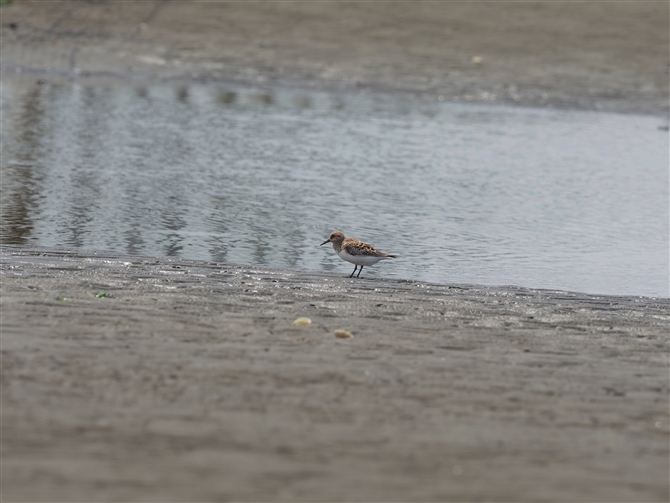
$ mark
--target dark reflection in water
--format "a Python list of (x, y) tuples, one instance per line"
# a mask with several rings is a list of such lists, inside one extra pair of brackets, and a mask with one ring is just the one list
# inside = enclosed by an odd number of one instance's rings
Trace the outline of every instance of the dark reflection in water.
[(225, 105), (230, 105), (236, 102), (236, 93), (231, 91), (223, 90), (217, 94), (217, 100), (220, 104)]
[(293, 103), (296, 108), (303, 109), (307, 109), (311, 107), (311, 102), (308, 96), (303, 95), (299, 95), (294, 98)]
[[(37, 158), (41, 155), (42, 147), (41, 143), (45, 134), (42, 117), (44, 113), (41, 103), (42, 88), (35, 86), (29, 89), (20, 103), (16, 103), (18, 109), (17, 119), (14, 123), (11, 138), (6, 140), (6, 129), (3, 135), (2, 200), (0, 216), (2, 235), (2, 242), (10, 244), (24, 244), (28, 242), (34, 229), (33, 219), (38, 218), (36, 201), (39, 196), (39, 183), (42, 178), (35, 164)], [(12, 145), (14, 152), (13, 156), (7, 156), (6, 149)]]
[(135, 88), (136, 95), (141, 98), (147, 98), (148, 96), (148, 90), (146, 87), (142, 86), (139, 86)]
[(412, 102), (385, 96), (359, 96), (195, 86), (112, 86), (29, 82), (4, 78), (2, 90), (2, 242), (112, 250), (134, 254), (164, 255), (293, 269), (350, 272), (329, 248), (317, 246), (336, 228), (399, 255), (397, 260), (366, 269), (365, 274), (454, 283), (511, 284), (602, 293), (668, 295), (668, 137), (655, 118), (617, 115)]
[(272, 94), (270, 93), (258, 93), (256, 94), (251, 94), (250, 96), (252, 100), (260, 104), (265, 105), (270, 105), (274, 104), (274, 99)]
[(33, 177), (34, 167), (29, 164), (23, 164), (11, 163), (3, 171), (4, 177), (2, 195), (2, 225), (3, 231), (2, 242), (10, 244), (23, 244), (27, 243), (33, 229), (32, 217), (35, 217), (30, 210), (35, 193), (35, 185)]
[(164, 249), (162, 255), (171, 256), (180, 256), (183, 249), (183, 244), (184, 238), (180, 232), (187, 228), (187, 223), (181, 216), (181, 209), (187, 202), (180, 199), (178, 195), (172, 194), (167, 197), (167, 205), (161, 216), (161, 227), (166, 230)]
[(188, 87), (184, 86), (182, 86), (176, 89), (176, 96), (177, 100), (185, 104), (188, 100)]

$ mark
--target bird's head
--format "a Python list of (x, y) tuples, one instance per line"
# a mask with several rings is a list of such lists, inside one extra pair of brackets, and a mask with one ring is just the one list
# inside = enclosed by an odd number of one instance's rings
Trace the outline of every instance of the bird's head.
[(337, 231), (333, 231), (335, 232), (332, 232), (327, 240), (323, 242), (320, 246), (322, 246), (327, 243), (333, 243), (337, 245), (341, 244), (345, 238), (345, 237), (342, 232)]

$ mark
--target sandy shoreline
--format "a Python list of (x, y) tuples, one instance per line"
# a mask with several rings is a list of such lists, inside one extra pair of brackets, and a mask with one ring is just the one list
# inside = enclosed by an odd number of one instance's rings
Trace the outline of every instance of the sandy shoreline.
[[(346, 275), (298, 273), (169, 258), (131, 257), (117, 254), (3, 246), (0, 259), (2, 380), (2, 500), (15, 501), (666, 501), (670, 498), (668, 348), (669, 300), (506, 288), (442, 285), (383, 279), (349, 280)], [(626, 112), (664, 116), (668, 114), (668, 2), (463, 2), (387, 4), (330, 2), (35, 2), (17, 0), (0, 8), (2, 71), (39, 78), (116, 79), (121, 82), (212, 82), (354, 92), (386, 92), (426, 99)], [(313, 319), (309, 328), (290, 324), (299, 315)], [(353, 332), (353, 339), (334, 338), (336, 328)]]
[[(340, 275), (296, 273), (167, 258), (151, 258), (7, 246), (2, 251), (2, 377), (3, 501), (298, 501), (666, 501), (668, 497), (668, 299), (612, 297), (510, 288), (454, 287), (393, 280), (351, 280)], [(313, 319), (311, 327), (295, 327), (290, 323), (300, 315)], [(348, 329), (355, 338), (343, 340), (333, 337), (334, 329)]]
[(277, 86), (348, 92), (386, 92), (432, 100), (572, 108), (658, 115), (668, 115), (669, 23), (670, 7), (667, 2), (396, 2), (383, 4), (372, 2), (194, 2), (190, 1), (84, 2), (37, 2), (17, 0), (1, 8), (2, 71), (11, 74), (20, 71), (38, 78), (63, 76), (82, 79), (101, 77), (131, 82), (161, 81), (218, 82), (249, 86)]

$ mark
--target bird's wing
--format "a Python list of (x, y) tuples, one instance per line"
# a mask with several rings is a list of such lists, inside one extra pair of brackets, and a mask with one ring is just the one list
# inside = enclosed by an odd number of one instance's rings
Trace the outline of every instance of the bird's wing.
[(387, 254), (378, 250), (371, 246), (365, 243), (352, 238), (346, 238), (343, 243), (342, 247), (349, 255), (356, 256), (377, 256), (375, 257), (387, 256)]

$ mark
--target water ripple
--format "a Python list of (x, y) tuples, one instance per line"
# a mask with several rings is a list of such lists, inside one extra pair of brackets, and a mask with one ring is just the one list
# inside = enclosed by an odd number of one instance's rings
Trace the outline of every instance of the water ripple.
[(168, 86), (127, 87), (54, 82), (41, 86), (14, 79), (3, 79), (1, 96), (3, 136), (2, 241), (8, 243), (114, 250), (122, 253), (167, 256), (305, 270), (350, 271), (327, 247), (317, 246), (331, 230), (338, 229), (400, 256), (397, 260), (366, 269), (365, 275), (399, 277), (446, 283), (509, 284), (615, 294), (668, 295), (668, 136), (653, 117), (414, 102), (384, 97), (194, 86), (173, 88)]

